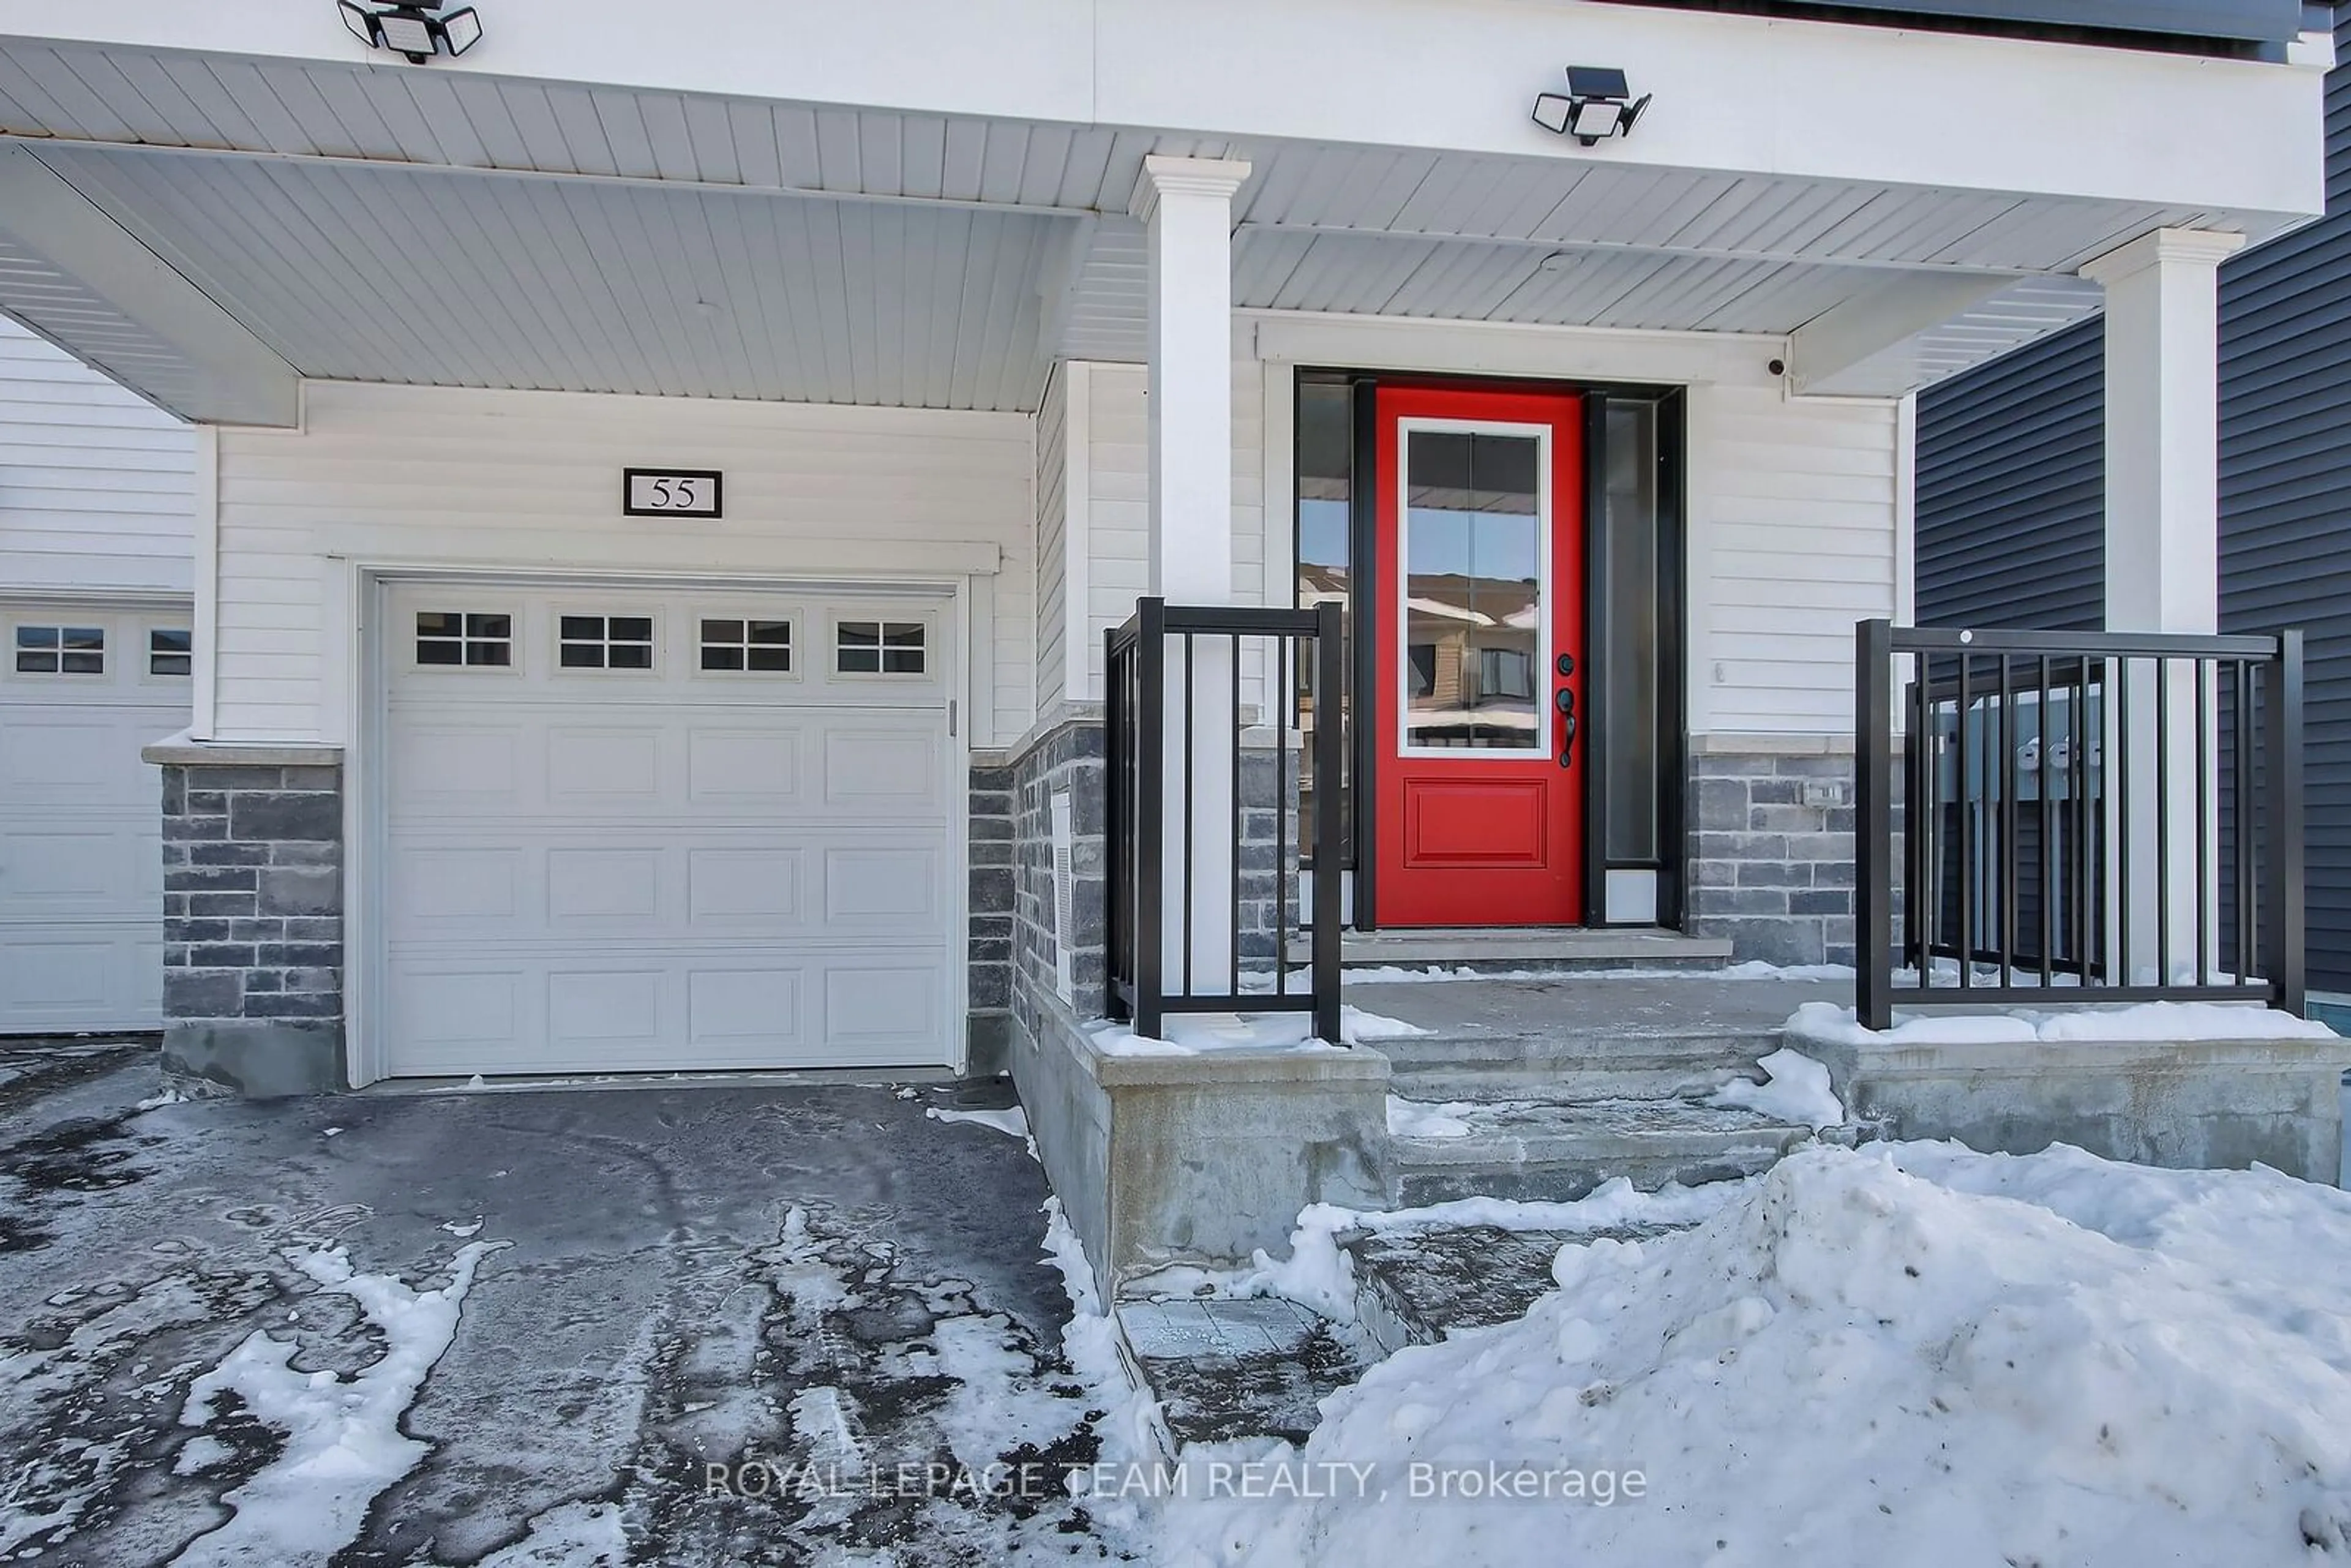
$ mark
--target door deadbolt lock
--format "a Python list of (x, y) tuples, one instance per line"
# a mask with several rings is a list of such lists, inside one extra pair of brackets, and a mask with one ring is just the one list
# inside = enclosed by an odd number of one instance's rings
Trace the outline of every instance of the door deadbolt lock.
[(1561, 714), (1572, 716), (1575, 712), (1575, 695), (1571, 689), (1562, 687), (1555, 694), (1555, 704)]
[(1560, 676), (1563, 678), (1573, 675), (1576, 666), (1576, 661), (1572, 653), (1562, 653), (1558, 655), (1556, 662), (1557, 671)]

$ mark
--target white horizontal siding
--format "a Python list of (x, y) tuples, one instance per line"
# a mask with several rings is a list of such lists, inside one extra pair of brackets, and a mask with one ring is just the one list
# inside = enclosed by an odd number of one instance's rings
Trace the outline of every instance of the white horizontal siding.
[(1692, 392), (1691, 622), (1701, 631), (1690, 669), (1691, 728), (1698, 733), (1844, 735), (1853, 732), (1854, 623), (1896, 613), (1897, 402), (1789, 400), (1773, 390), (1707, 387)]
[[(1690, 724), (1696, 733), (1813, 736), (1851, 732), (1854, 622), (1896, 610), (1896, 403), (1857, 400), (1787, 400), (1775, 386), (1698, 385), (1690, 388), (1692, 511), (1690, 521)], [(1082, 627), (1071, 617), (1056, 618), (1088, 639), (1089, 695), (1102, 694), (1101, 632), (1125, 619), (1148, 586), (1148, 434), (1144, 368), (1103, 361), (1089, 366), (1084, 463), (1087, 583)], [(1269, 534), (1291, 525), (1267, 508), (1265, 374), (1245, 343), (1234, 356), (1233, 593), (1238, 603), (1287, 602), (1287, 541)]]
[(19, 590), (191, 591), (194, 432), (15, 323), (0, 318), (0, 585)]
[(1148, 424), (1145, 369), (1138, 364), (1095, 363), (1089, 377), (1088, 449), (1086, 465), (1089, 533), (1086, 631), (1088, 641), (1089, 695), (1099, 700), (1104, 689), (1102, 632), (1126, 620), (1149, 587), (1148, 476)]
[[(1102, 690), (1102, 632), (1127, 619), (1149, 585), (1147, 377), (1144, 366), (1098, 362), (1092, 366), (1088, 454), (1090, 536), (1088, 617), (1090, 694), (1099, 699)], [(1246, 331), (1238, 337), (1232, 371), (1232, 602), (1255, 605), (1266, 601), (1265, 413), (1263, 369), (1249, 350)]]
[(1066, 568), (1066, 486), (1070, 465), (1067, 412), (1071, 370), (1064, 364), (1050, 376), (1038, 413), (1035, 444), (1038, 548), (1036, 571), (1036, 688), (1040, 716), (1068, 685), (1066, 661), (1070, 635)]
[[(348, 615), (339, 599), (346, 558), (455, 567), (790, 575), (829, 546), (887, 553), (919, 570), (926, 546), (994, 545), (1002, 566), (975, 602), (990, 729), (971, 726), (976, 745), (1009, 741), (1030, 723), (1035, 661), (1031, 420), (1023, 415), (310, 383), (302, 433), (223, 429), (219, 440), (218, 738), (347, 740)], [(720, 469), (726, 476), (726, 518), (716, 522), (622, 517), (619, 500), (623, 465)]]

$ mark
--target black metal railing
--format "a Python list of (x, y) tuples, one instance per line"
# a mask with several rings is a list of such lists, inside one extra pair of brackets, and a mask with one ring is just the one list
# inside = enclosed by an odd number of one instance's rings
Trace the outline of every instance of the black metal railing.
[[(1107, 1012), (1146, 1036), (1158, 1036), (1167, 1012), (1311, 1012), (1318, 1038), (1341, 1044), (1341, 877), (1327, 873), (1312, 877), (1311, 920), (1305, 920), (1301, 860), (1329, 869), (1342, 864), (1341, 791), (1326, 787), (1311, 789), (1311, 821), (1299, 819), (1301, 775), (1290, 757), (1291, 698), (1312, 708), (1311, 773), (1316, 781), (1340, 779), (1343, 761), (1342, 607), (1334, 602), (1310, 609), (1173, 606), (1144, 597), (1128, 622), (1106, 632), (1108, 763)], [(1195, 924), (1204, 909), (1229, 924), (1222, 964), (1196, 963)], [(1312, 933), (1304, 986), (1295, 985), (1287, 938), (1302, 923)], [(1170, 802), (1171, 746), (1183, 765)], [(1180, 941), (1169, 954), (1171, 892)], [(1253, 716), (1244, 690), (1263, 695), (1263, 712)], [(1270, 745), (1248, 745), (1251, 731), (1270, 732)], [(1226, 886), (1207, 887), (1202, 864)]]
[(1865, 1027), (1888, 1028), (1894, 1006), (1962, 1002), (1996, 1006), (2059, 999), (2104, 1002), (2259, 998), (2298, 1014), (2304, 1007), (2303, 651), (2299, 632), (2248, 636), (2058, 633), (1895, 627), (1882, 619), (1859, 625), (1856, 672), (1857, 1001)]

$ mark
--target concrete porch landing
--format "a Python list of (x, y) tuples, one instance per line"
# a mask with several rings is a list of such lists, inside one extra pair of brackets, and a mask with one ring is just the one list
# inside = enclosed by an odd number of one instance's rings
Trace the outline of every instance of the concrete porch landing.
[(1852, 1005), (1850, 980), (1744, 979), (1694, 974), (1634, 977), (1595, 975), (1528, 980), (1500, 978), (1402, 983), (1347, 983), (1344, 998), (1354, 1007), (1428, 1031), (1375, 1042), (1393, 1065), (1395, 1092), (1418, 1100), (1582, 1099), (1691, 1095), (1710, 1092), (1733, 1076), (1760, 1077), (1752, 1063), (1779, 1047), (1785, 1021), (1806, 1001)]
[(1528, 979), (1496, 977), (1419, 982), (1346, 981), (1346, 1000), (1358, 1008), (1437, 1031), (1441, 1038), (1464, 1040), (1483, 1036), (1561, 1037), (1588, 1041), (1699, 1033), (1773, 1036), (1797, 1008), (1809, 1000), (1852, 1006), (1854, 988), (1850, 979), (1729, 978), (1711, 974), (1628, 976), (1602, 973)]
[[(1643, 968), (1700, 972), (1719, 968), (1732, 960), (1733, 945), (1729, 939), (1694, 936), (1663, 929), (1556, 927), (1415, 927), (1367, 932), (1346, 930), (1342, 936), (1342, 963), (1347, 968), (1416, 967), (1468, 968), (1483, 972), (1601, 970)], [(1293, 963), (1311, 960), (1311, 936), (1304, 934), (1290, 938), (1288, 954)]]

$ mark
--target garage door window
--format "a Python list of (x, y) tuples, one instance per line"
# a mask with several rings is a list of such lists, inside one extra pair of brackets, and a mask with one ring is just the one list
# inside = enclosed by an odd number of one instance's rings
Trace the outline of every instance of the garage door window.
[(792, 669), (792, 625), (789, 620), (730, 619), (703, 619), (700, 623), (701, 668), (706, 672), (789, 673)]
[(31, 674), (103, 674), (105, 667), (104, 656), (105, 636), (103, 629), (91, 627), (18, 625), (15, 632), (15, 666), (16, 673)]
[(925, 626), (919, 622), (893, 622), (872, 621), (842, 621), (837, 626), (836, 670), (841, 674), (922, 674), (925, 670)]
[(559, 658), (564, 669), (651, 670), (653, 666), (653, 622), (651, 617), (562, 614), (559, 621)]
[(511, 667), (513, 616), (496, 612), (419, 612), (416, 617), (416, 662), (418, 665)]
[(149, 632), (150, 674), (158, 676), (189, 676), (192, 673), (192, 640), (190, 632), (184, 629), (153, 628)]

